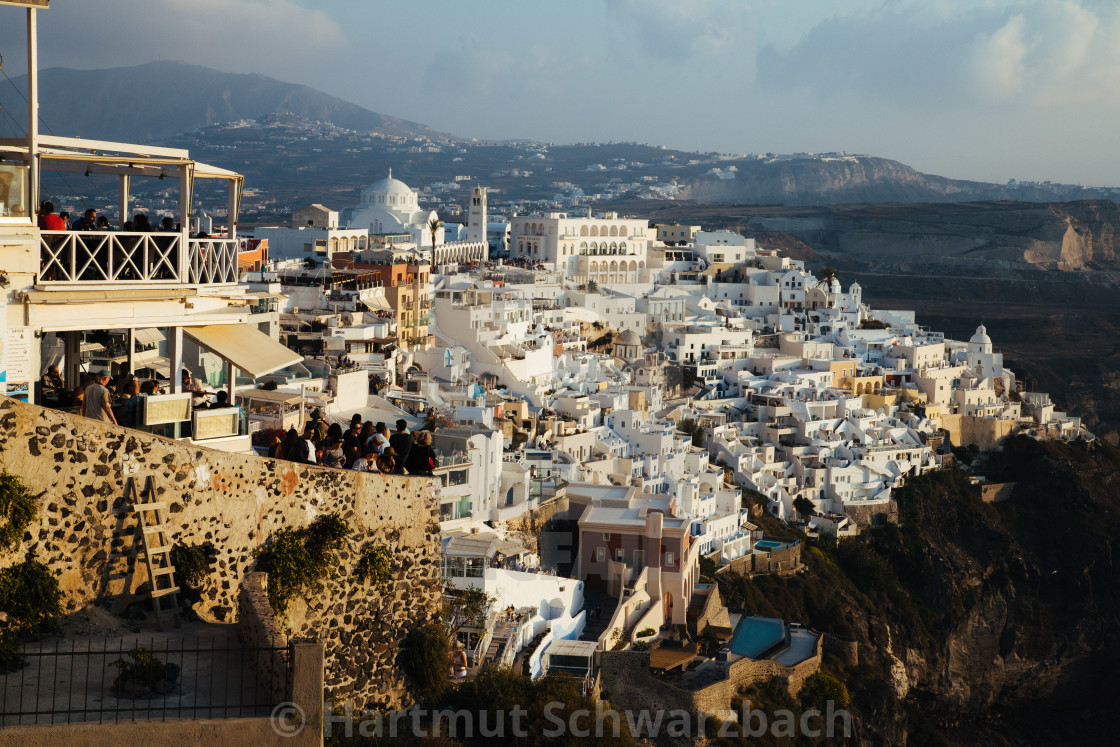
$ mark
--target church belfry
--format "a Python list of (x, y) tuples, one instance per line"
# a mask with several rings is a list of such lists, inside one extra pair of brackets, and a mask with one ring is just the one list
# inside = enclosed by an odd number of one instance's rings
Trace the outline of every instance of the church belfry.
[(466, 231), (466, 242), (487, 242), (487, 189), (476, 185), (472, 190), (468, 212)]

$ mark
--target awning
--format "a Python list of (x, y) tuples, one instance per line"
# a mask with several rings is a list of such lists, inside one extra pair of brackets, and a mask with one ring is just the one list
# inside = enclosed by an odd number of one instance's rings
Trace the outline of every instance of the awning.
[(300, 393), (296, 393), (273, 390), (250, 389), (236, 392), (236, 399), (283, 404), (298, 404), (302, 401), (303, 397)]
[(303, 356), (287, 348), (251, 326), (233, 324), (229, 325), (212, 325), (182, 328), (186, 335), (253, 378), (257, 378), (303, 361)]
[(144, 345), (156, 345), (166, 339), (164, 336), (157, 328), (147, 328), (143, 329), (137, 329), (133, 331), (133, 338), (136, 343)]
[(389, 311), (394, 311), (394, 307), (386, 299), (383, 286), (375, 288), (366, 289), (359, 292), (359, 300), (372, 311), (382, 310)]

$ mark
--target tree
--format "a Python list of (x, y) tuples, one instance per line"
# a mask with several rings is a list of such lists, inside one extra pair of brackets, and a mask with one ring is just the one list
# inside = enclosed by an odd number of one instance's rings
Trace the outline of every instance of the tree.
[(434, 260), (434, 252), (437, 242), (437, 236), (444, 226), (443, 222), (437, 217), (433, 216), (427, 223), (427, 227), (431, 235), (432, 239), (433, 258)]
[(598, 283), (594, 280), (589, 280), (586, 286), (587, 293), (598, 293), (599, 289)]
[(483, 627), (487, 614), (496, 600), (494, 596), (487, 594), (481, 589), (473, 585), (464, 590), (455, 589), (447, 586), (445, 596), (445, 607), (443, 620), (446, 634), (450, 637), (464, 626)]
[(804, 496), (798, 496), (793, 502), (793, 508), (804, 518), (806, 518), (815, 512), (815, 507), (812, 501)]

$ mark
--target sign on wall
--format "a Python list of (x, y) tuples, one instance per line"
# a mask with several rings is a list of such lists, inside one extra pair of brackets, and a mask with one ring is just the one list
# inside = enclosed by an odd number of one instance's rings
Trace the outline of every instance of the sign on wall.
[(5, 330), (4, 349), (5, 361), (4, 365), (5, 373), (4, 393), (8, 396), (29, 402), (29, 394), (31, 378), (31, 342), (32, 334), (29, 327), (15, 327)]

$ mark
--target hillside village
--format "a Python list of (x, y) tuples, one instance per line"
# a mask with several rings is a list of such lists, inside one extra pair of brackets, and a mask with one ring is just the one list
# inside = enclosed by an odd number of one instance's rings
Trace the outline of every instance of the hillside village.
[[(967, 341), (918, 325), (913, 311), (872, 309), (861, 287), (734, 233), (591, 210), (490, 215), (486, 185), (464, 181), (459, 209), (433, 210), (389, 169), (347, 206), (319, 202), (294, 209), (289, 223), (238, 230), (242, 175), (194, 160), (184, 149), (44, 136), (41, 143), (1, 145), (0, 273), (5, 326), (0, 435), (4, 472), (20, 479), (35, 507), (4, 544), (2, 568), (46, 568), (69, 615), (129, 637), (172, 616), (265, 656), (244, 667), (268, 683), (265, 707), (299, 698), (321, 720), (323, 694), (404, 708), (414, 702), (401, 656), (416, 629), (442, 618), (457, 649), (453, 676), (466, 679), (495, 664), (538, 677), (563, 672), (577, 676), (583, 692), (631, 709), (648, 703), (727, 715), (744, 685), (777, 680), (794, 695), (819, 668), (824, 654), (858, 662), (855, 642), (787, 620), (742, 616), (727, 610), (713, 576), (789, 575), (801, 572), (805, 540), (850, 538), (898, 521), (897, 488), (1013, 434), (1070, 441), (1094, 439), (1077, 417), (1058, 411), (1045, 393), (1023, 391), (981, 320)], [(119, 217), (136, 211), (130, 180), (169, 180), (178, 187), (163, 231), (82, 229), (32, 222), (40, 165), (117, 177)], [(4, 665), (3, 703), (16, 728), (55, 728), (55, 696), (25, 702), (31, 667)], [(281, 599), (284, 566), (266, 561), (285, 542), (304, 542), (307, 552), (328, 548), (314, 582)], [(225, 225), (192, 222), (194, 182), (226, 197)], [(207, 548), (194, 582), (172, 562), (176, 551)], [(92, 720), (95, 709), (66, 701), (65, 718)], [(54, 657), (38, 641), (13, 657)], [(24, 743), (50, 743), (50, 732), (36, 731)], [(88, 677), (80, 697), (102, 698)]]

